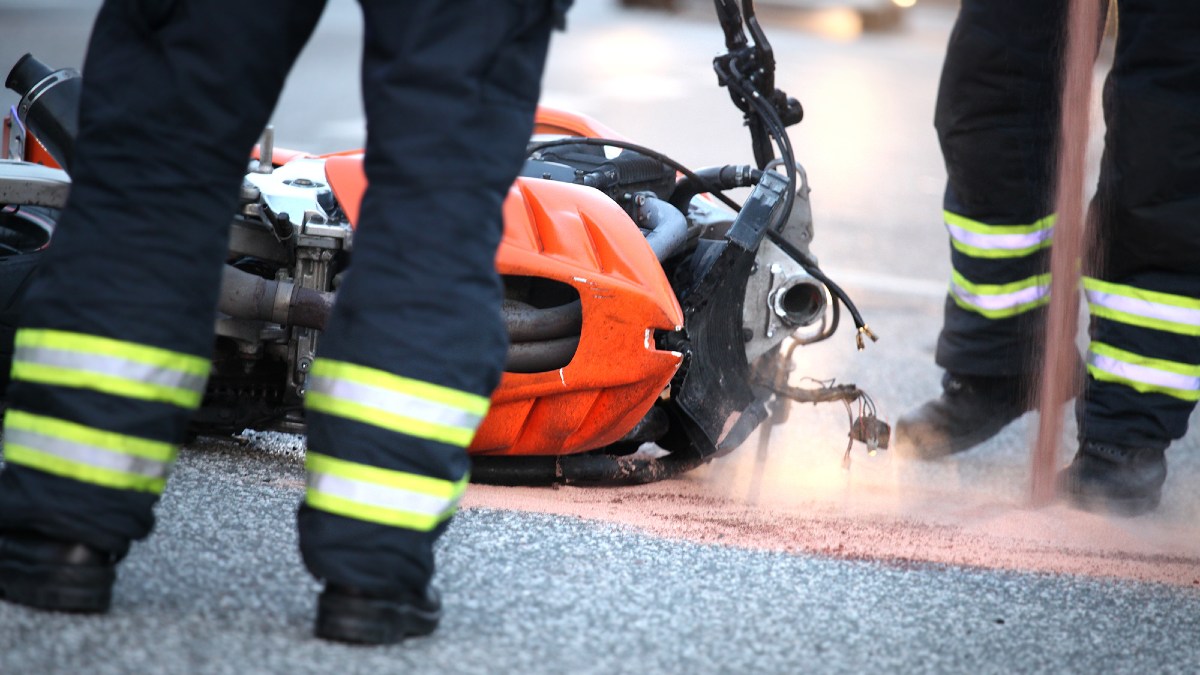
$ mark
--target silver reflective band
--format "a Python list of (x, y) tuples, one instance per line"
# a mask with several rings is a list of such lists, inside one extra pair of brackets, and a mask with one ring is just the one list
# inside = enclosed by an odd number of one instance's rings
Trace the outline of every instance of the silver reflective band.
[(1200, 309), (1189, 308), (1156, 303), (1144, 299), (1109, 293), (1097, 290), (1087, 290), (1086, 293), (1089, 304), (1132, 315), (1183, 325), (1200, 327)]
[(79, 464), (83, 464), (96, 468), (143, 476), (156, 479), (166, 479), (170, 469), (169, 463), (122, 453), (88, 444), (78, 442), (9, 426), (5, 431), (4, 443), (13, 445), (22, 446)]
[(45, 347), (20, 346), (15, 349), (14, 361), (18, 361), (95, 374), (157, 386), (179, 389), (200, 393), (204, 391), (207, 377), (152, 365), (140, 361), (114, 356)]
[(994, 294), (996, 295), (972, 293), (956, 283), (952, 282), (951, 288), (955, 296), (971, 306), (987, 311), (998, 311), (1012, 309), (1037, 302), (1048, 295), (1049, 286), (1033, 286), (1008, 293)]
[(340, 379), (318, 376), (310, 376), (311, 391), (342, 400), (376, 409), (388, 414), (414, 419), (439, 425), (457, 428), (472, 432), (479, 426), (484, 417), (460, 409), (423, 398), (380, 387)]
[(391, 487), (369, 482), (356, 480), (324, 473), (310, 472), (307, 478), (307, 487), (322, 494), (347, 500), (357, 504), (422, 515), (437, 519), (448, 514), (458, 503), (457, 499), (445, 498), (395, 487)]
[(1053, 227), (1024, 234), (988, 234), (973, 232), (948, 222), (946, 226), (952, 238), (960, 243), (974, 248), (990, 250), (1021, 250), (1039, 246), (1050, 239), (1053, 231)]
[(1088, 362), (1091, 366), (1122, 379), (1137, 383), (1141, 383), (1155, 387), (1181, 391), (1200, 391), (1200, 377), (1170, 372), (1156, 368), (1130, 363), (1093, 352), (1088, 353)]

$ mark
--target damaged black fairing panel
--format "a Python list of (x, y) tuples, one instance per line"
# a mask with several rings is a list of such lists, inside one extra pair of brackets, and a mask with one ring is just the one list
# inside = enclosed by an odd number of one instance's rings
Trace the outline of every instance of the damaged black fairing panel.
[[(697, 451), (704, 457), (716, 456), (732, 449), (766, 416), (761, 402), (751, 386), (752, 378), (747, 360), (741, 319), (747, 280), (754, 265), (758, 248), (783, 201), (788, 184), (784, 177), (774, 172), (765, 172), (723, 240), (706, 240), (701, 242), (689, 269), (679, 270), (678, 274), (690, 276), (691, 282), (679, 296), (685, 319), (684, 337), (666, 336), (666, 346), (683, 352), (686, 360), (672, 384), (671, 406), (678, 408), (678, 418)], [(726, 438), (734, 431), (743, 438)], [(751, 418), (739, 423), (748, 414)]]

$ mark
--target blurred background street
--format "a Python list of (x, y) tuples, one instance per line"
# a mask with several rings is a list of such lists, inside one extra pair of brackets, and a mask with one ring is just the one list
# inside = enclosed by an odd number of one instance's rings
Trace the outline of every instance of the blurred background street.
[[(303, 571), (295, 547), (293, 512), (303, 492), (302, 438), (267, 434), (199, 442), (186, 448), (158, 511), (160, 528), (123, 563), (112, 617), (86, 618), (39, 614), (0, 603), (0, 673), (506, 672), (549, 673), (688, 672), (1195, 672), (1200, 655), (1200, 448), (1195, 431), (1171, 449), (1165, 499), (1157, 514), (1120, 521), (1056, 506), (1029, 508), (1029, 450), (1037, 420), (1030, 414), (990, 442), (959, 457), (922, 465), (855, 448), (845, 470), (846, 411), (834, 405), (795, 407), (761, 450), (757, 434), (739, 451), (673, 482), (625, 490), (470, 488), (463, 512), (441, 543), (439, 583), (445, 592), (447, 620), (434, 637), (379, 651), (320, 644), (309, 637), (316, 587)], [(806, 115), (791, 137), (811, 183), (816, 235), (813, 249), (826, 272), (849, 291), (880, 340), (857, 353), (849, 327), (827, 342), (798, 350), (796, 376), (857, 383), (890, 421), (940, 390), (933, 354), (950, 269), (940, 211), (944, 172), (931, 120), (942, 58), (957, 6), (953, 1), (891, 3), (761, 1), (760, 14), (778, 59), (778, 86), (802, 101)], [(566, 33), (555, 36), (542, 103), (581, 112), (692, 167), (752, 161), (748, 134), (709, 65), (724, 43), (707, 0), (623, 4), (615, 0), (577, 0)], [(364, 134), (357, 70), (361, 20), (354, 0), (333, 0), (283, 94), (274, 121), (277, 145), (319, 153), (361, 147)], [(56, 67), (80, 67), (97, 2), (86, 0), (0, 0), (0, 73), (28, 51)], [(1074, 451), (1074, 424), (1068, 421), (1060, 458), (1064, 464)], [(5, 90), (0, 105), (8, 110), (17, 98)]]

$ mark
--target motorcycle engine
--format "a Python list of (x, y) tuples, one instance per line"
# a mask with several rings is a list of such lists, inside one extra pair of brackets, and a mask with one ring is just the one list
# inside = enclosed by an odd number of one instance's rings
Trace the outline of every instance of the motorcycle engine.
[[(260, 162), (261, 168), (246, 175), (241, 194), (238, 214), (231, 225), (229, 265), (268, 282), (264, 288), (306, 289), (324, 294), (334, 292), (352, 244), (353, 230), (327, 182), (324, 159), (299, 158), (273, 168), (268, 161)], [(268, 429), (299, 433), (303, 430), (302, 400), (319, 335), (318, 329), (272, 321), (266, 316), (249, 318), (222, 313), (217, 320), (214, 368), (203, 408), (194, 425), (208, 433), (236, 433), (245, 428)], [(286, 302), (285, 294), (276, 292), (277, 304)], [(247, 284), (248, 276), (236, 280)], [(227, 273), (225, 284), (232, 283)]]

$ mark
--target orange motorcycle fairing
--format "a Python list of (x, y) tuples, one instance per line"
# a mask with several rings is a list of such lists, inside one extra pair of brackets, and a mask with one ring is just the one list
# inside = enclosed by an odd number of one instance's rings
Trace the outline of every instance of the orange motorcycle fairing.
[(8, 158), (19, 154), (16, 158), (28, 162), (58, 169), (62, 168), (59, 164), (49, 153), (40, 141), (30, 132), (21, 133), (19, 137), (23, 140), (16, 148), (10, 146), (10, 142), (14, 137), (12, 130), (14, 122), (11, 116), (5, 116), (0, 131), (0, 159)]
[(587, 116), (582, 114), (546, 106), (539, 106), (536, 112), (534, 135), (556, 135), (575, 136), (624, 140), (623, 136), (614, 130)]
[(620, 207), (597, 190), (559, 182), (522, 178), (515, 183), (504, 205), (505, 233), (496, 258), (500, 274), (543, 277), (573, 286), (581, 298), (583, 321), (580, 343), (569, 365), (556, 371), (529, 374), (505, 373), (492, 399), (492, 406), (471, 447), (472, 453), (512, 455), (566, 455), (608, 445), (620, 439), (641, 420), (672, 378), (681, 361), (681, 355), (655, 349), (654, 330), (677, 330), (683, 325), (682, 311), (659, 263), (638, 228)]
[[(473, 454), (510, 455), (565, 455), (599, 448), (619, 440), (643, 418), (677, 371), (682, 355), (655, 348), (655, 330), (678, 330), (683, 324), (682, 310), (657, 259), (637, 226), (618, 205), (597, 190), (572, 184), (519, 177), (504, 203), (504, 234), (495, 260), (500, 274), (550, 279), (573, 287), (581, 299), (583, 323), (579, 345), (572, 360), (562, 369), (537, 373), (505, 373), (492, 398), (492, 405), (469, 450)], [(325, 175), (351, 223), (356, 223), (365, 182), (360, 156), (342, 155), (327, 158)]]
[[(299, 150), (277, 147), (273, 147), (271, 154), (272, 166), (279, 167), (295, 159), (314, 157), (310, 154)], [(249, 159), (256, 160), (261, 160), (261, 145), (256, 145), (252, 149)], [(357, 150), (353, 153), (361, 156), (362, 150)]]

